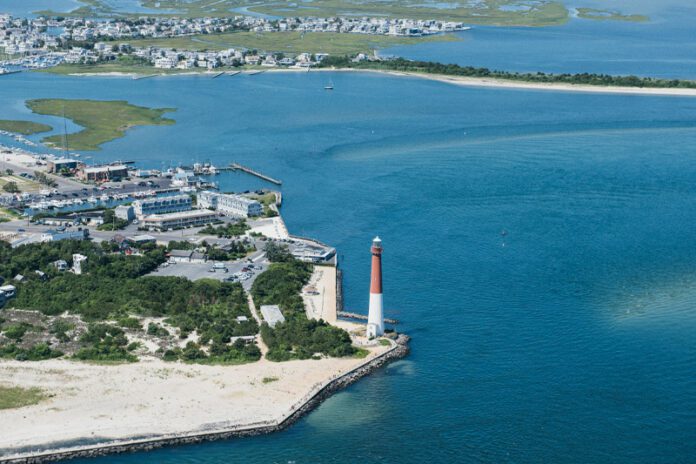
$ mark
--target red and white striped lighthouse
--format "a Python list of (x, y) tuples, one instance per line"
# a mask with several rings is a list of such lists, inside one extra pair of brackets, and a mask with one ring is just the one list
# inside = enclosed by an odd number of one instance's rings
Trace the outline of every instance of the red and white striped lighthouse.
[(368, 337), (382, 336), (384, 332), (383, 305), (381, 260), (382, 250), (382, 243), (380, 237), (375, 237), (372, 244), (371, 250), (372, 258), (371, 279), (367, 333)]

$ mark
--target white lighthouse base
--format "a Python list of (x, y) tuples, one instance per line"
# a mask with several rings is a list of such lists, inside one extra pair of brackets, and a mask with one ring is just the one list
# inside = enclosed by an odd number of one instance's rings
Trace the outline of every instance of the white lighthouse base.
[[(373, 337), (384, 335), (383, 305), (383, 295), (381, 294), (371, 293), (369, 303), (368, 322), (367, 331), (368, 337), (372, 336)], [(374, 335), (370, 335), (370, 326), (373, 326)]]

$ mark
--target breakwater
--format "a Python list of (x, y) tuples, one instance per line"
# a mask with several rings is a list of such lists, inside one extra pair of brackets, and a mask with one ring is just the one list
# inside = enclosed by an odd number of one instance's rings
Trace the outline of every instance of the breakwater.
[(231, 426), (221, 429), (169, 436), (113, 442), (62, 450), (58, 449), (5, 457), (0, 457), (0, 464), (37, 464), (79, 458), (89, 458), (113, 454), (141, 451), (148, 451), (164, 447), (191, 444), (235, 438), (257, 436), (280, 431), (290, 426), (334, 393), (346, 387), (391, 361), (405, 357), (409, 351), (408, 344), (410, 337), (400, 334), (387, 351), (353, 369), (322, 384), (316, 385), (309, 394), (296, 403), (288, 412), (276, 421), (268, 421), (240, 426)]
[[(363, 321), (367, 321), (368, 317), (367, 315), (350, 312), (339, 310), (336, 315), (341, 318), (348, 319), (358, 320)], [(395, 325), (399, 323), (397, 319), (384, 318), (384, 322), (390, 324)]]

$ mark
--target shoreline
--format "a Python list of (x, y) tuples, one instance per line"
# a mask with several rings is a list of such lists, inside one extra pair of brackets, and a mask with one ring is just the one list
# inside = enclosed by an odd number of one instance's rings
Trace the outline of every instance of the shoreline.
[(408, 343), (411, 337), (401, 334), (389, 349), (372, 358), (368, 358), (357, 366), (321, 385), (286, 414), (273, 421), (237, 425), (204, 431), (163, 435), (141, 438), (114, 440), (98, 444), (50, 449), (34, 452), (17, 453), (13, 455), (0, 456), (0, 464), (33, 464), (78, 458), (89, 458), (122, 453), (153, 450), (158, 448), (269, 434), (286, 429), (315, 408), (334, 393), (348, 386), (390, 362), (405, 357), (409, 352)]
[[(482, 78), (401, 71), (369, 69), (341, 68), (312, 68), (310, 72), (340, 72), (369, 73), (399, 77), (407, 77), (424, 79), (457, 86), (492, 88), (519, 90), (537, 90), (561, 92), (569, 92), (655, 96), (696, 97), (696, 89), (681, 88), (607, 86), (580, 84), (552, 83), (543, 83), (487, 78)], [(70, 73), (65, 75), (73, 77), (128, 77), (133, 79), (144, 74), (121, 72), (108, 72), (102, 73), (97, 72), (93, 73)], [(268, 68), (268, 69), (241, 71), (241, 75), (265, 73), (307, 73), (307, 69), (291, 68)], [(148, 73), (146, 77), (163, 77), (192, 76), (211, 77), (220, 73), (218, 72), (183, 72), (179, 73)]]

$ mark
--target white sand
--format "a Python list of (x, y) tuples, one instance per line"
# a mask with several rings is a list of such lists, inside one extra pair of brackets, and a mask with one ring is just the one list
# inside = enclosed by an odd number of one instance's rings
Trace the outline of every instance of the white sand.
[[(332, 379), (363, 364), (389, 348), (373, 347), (367, 359), (326, 359), (275, 363), (264, 360), (251, 364), (236, 366), (210, 366), (167, 363), (150, 358), (134, 364), (104, 366), (60, 360), (29, 362), (3, 361), (0, 365), (0, 384), (40, 388), (54, 396), (34, 406), (0, 411), (0, 456), (10, 455), (13, 449), (30, 446), (46, 446), (51, 443), (96, 438), (100, 442), (156, 436), (171, 436), (229, 429), (236, 426), (257, 425), (264, 421), (280, 422), (306, 398)], [(263, 377), (278, 377), (277, 381), (263, 384)]]
[(332, 266), (314, 266), (313, 273), (308, 284), (304, 287), (302, 295), (305, 304), (307, 318), (322, 319), (331, 324), (336, 325), (337, 320), (336, 287), (336, 268)]
[[(696, 97), (696, 89), (678, 88), (652, 88), (609, 86), (602, 86), (575, 84), (551, 83), (541, 83), (485, 78), (450, 76), (422, 73), (379, 70), (342, 69), (320, 68), (312, 68), (310, 72), (368, 72), (398, 76), (413, 77), (432, 80), (457, 85), (465, 86), (499, 88), (554, 91), (571, 92), (624, 94), (650, 96), (677, 96)], [(126, 73), (90, 73), (88, 74), (70, 74), (74, 76), (114, 76), (131, 77), (135, 75)], [(306, 69), (292, 68), (269, 68), (263, 72), (307, 72)], [(204, 76), (211, 73), (181, 73), (177, 74), (161, 74), (161, 76), (200, 75)]]
[(251, 228), (248, 232), (255, 232), (260, 233), (269, 238), (281, 240), (289, 238), (289, 233), (284, 222), (280, 216), (278, 216), (271, 218), (267, 218), (250, 221), (247, 221)]

